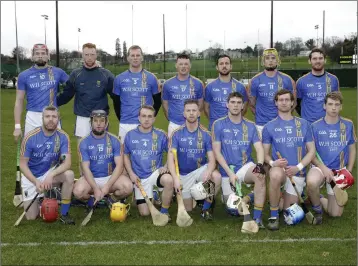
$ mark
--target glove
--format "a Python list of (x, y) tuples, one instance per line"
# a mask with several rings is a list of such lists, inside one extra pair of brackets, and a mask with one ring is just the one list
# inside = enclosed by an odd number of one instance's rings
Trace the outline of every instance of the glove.
[(266, 174), (263, 164), (259, 163), (258, 162), (252, 172), (255, 173), (263, 174), (264, 175)]

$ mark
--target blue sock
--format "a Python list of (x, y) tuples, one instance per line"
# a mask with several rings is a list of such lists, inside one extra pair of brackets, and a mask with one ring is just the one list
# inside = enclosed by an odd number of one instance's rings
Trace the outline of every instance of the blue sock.
[(92, 208), (94, 204), (94, 197), (92, 196), (91, 195), (87, 203), (88, 207)]
[(168, 210), (169, 206), (164, 206), (162, 205), (160, 212), (164, 214), (168, 213)]
[(263, 207), (264, 206), (259, 206), (255, 205), (254, 208), (254, 214), (253, 219), (255, 220), (259, 219), (257, 220), (261, 220), (262, 213)]
[(207, 201), (208, 200), (205, 200), (203, 206), (202, 210), (204, 211), (210, 208), (212, 203)]
[(279, 214), (278, 213), (279, 206), (274, 207), (270, 206), (270, 217), (274, 217), (278, 218)]
[(71, 202), (70, 200), (62, 199), (61, 204), (61, 215), (67, 215), (68, 212), (70, 207), (70, 202)]
[(321, 214), (322, 214), (322, 206), (321, 205), (315, 206), (312, 205), (312, 209), (316, 212), (314, 213)]

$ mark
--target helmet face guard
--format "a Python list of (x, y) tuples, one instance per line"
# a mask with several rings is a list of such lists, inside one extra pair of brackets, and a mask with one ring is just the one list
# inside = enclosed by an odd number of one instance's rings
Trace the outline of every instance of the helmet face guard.
[(190, 189), (191, 196), (196, 200), (201, 200), (209, 198), (214, 197), (215, 193), (215, 184), (213, 181), (209, 180), (205, 182), (199, 182), (192, 186)]
[(276, 57), (277, 63), (277, 67), (280, 66), (281, 63), (279, 55), (276, 49), (274, 48), (268, 48), (263, 51), (262, 59), (261, 62), (263, 67), (265, 64), (265, 57), (268, 55), (272, 54)]
[(295, 225), (299, 223), (304, 219), (305, 215), (303, 210), (299, 205), (295, 203), (285, 210), (284, 211), (284, 219), (286, 224), (291, 225)]
[(126, 204), (119, 202), (117, 202), (113, 204), (112, 205), (110, 213), (110, 219), (114, 222), (123, 222), (126, 220), (128, 213), (130, 209), (130, 204)]
[(232, 215), (235, 216), (244, 215), (243, 212), (242, 204), (246, 204), (247, 208), (249, 208), (249, 205), (244, 202), (241, 197), (240, 197), (234, 193), (231, 193), (228, 198), (226, 205), (227, 212)]

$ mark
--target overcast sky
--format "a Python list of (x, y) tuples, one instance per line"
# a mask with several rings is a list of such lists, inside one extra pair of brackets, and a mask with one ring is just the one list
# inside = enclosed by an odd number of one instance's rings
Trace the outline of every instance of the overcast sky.
[[(132, 43), (132, 4), (133, 6), (133, 41), (142, 47), (145, 52), (154, 53), (163, 51), (163, 13), (165, 17), (166, 50), (173, 50), (178, 52), (186, 48), (186, 4), (187, 6), (187, 36), (188, 48), (194, 51), (205, 49), (216, 43), (220, 43), (223, 48), (243, 48), (247, 45), (253, 46), (259, 41), (265, 47), (269, 47), (270, 37), (270, 19), (271, 1), (212, 1), (208, 2), (190, 1), (150, 1), (146, 2), (130, 1), (59, 1), (59, 19), (60, 49), (77, 50), (78, 44), (78, 28), (82, 28), (79, 37), (80, 46), (86, 42), (93, 42), (100, 48), (111, 54), (115, 54), (115, 41), (118, 37), (121, 42), (126, 41), (128, 48)], [(323, 33), (323, 10), (325, 10), (325, 37), (334, 36), (343, 37), (357, 31), (357, 1), (274, 1), (274, 41), (284, 41), (294, 37), (300, 37), (305, 41), (310, 38), (316, 39), (317, 33), (313, 26), (319, 24), (319, 38)], [(44, 18), (40, 16), (45, 13), (50, 19), (46, 21), (47, 35), (47, 43), (50, 50), (56, 48), (55, 1), (25, 1), (16, 3), (17, 7), (18, 41), (20, 46), (30, 49), (34, 43), (44, 42)], [(1, 53), (9, 55), (16, 44), (14, 1), (1, 1)]]

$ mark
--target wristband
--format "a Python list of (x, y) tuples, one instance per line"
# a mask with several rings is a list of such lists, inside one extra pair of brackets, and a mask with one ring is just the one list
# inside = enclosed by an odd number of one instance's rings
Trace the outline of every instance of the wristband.
[(21, 124), (15, 124), (15, 129), (21, 129)]
[(271, 160), (270, 159), (269, 164), (272, 168), (273, 167), (275, 166), (273, 166), (274, 162), (275, 161)]
[(300, 161), (300, 163), (295, 166), (299, 169), (300, 172), (304, 167), (304, 166)]

